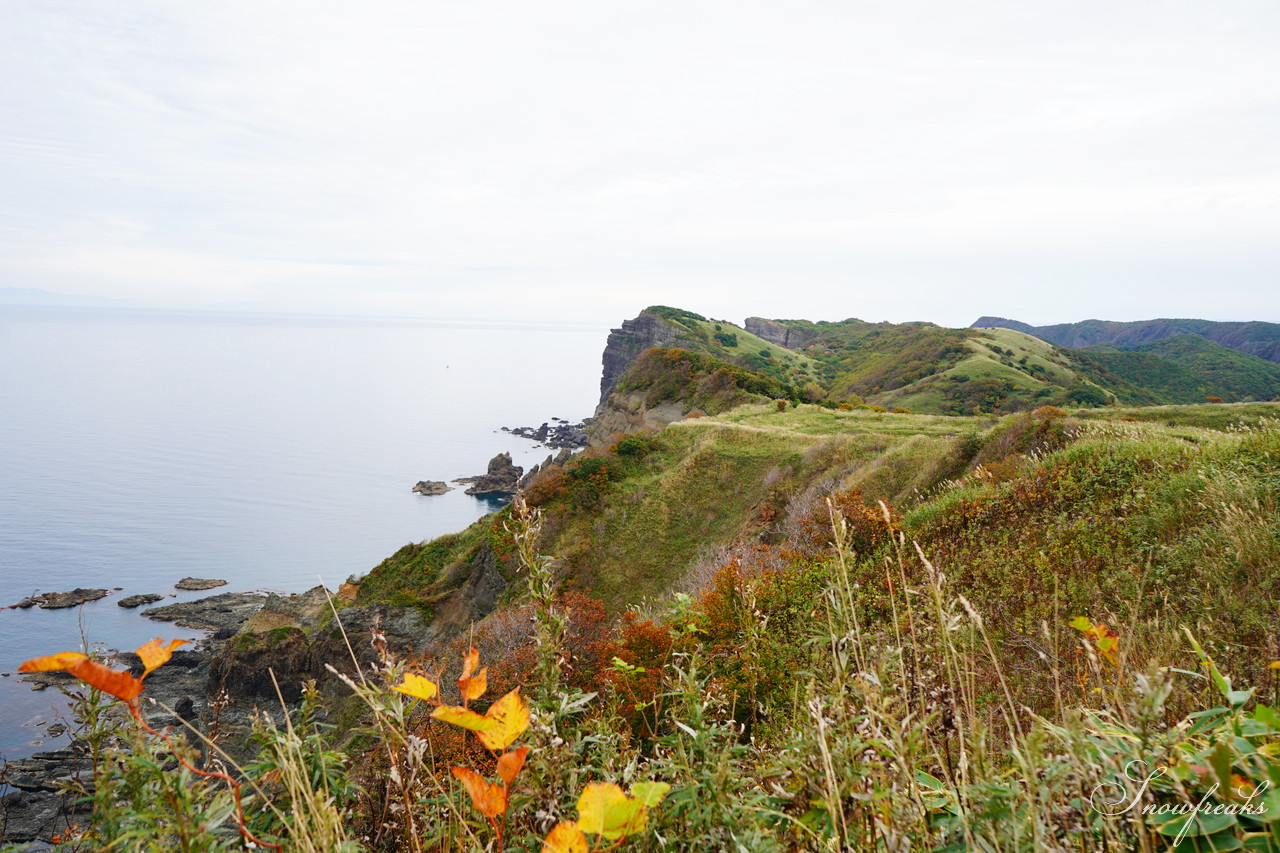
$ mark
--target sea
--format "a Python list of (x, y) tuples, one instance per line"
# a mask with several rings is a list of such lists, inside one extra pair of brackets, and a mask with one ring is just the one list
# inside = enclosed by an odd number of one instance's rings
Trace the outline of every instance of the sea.
[[(506, 450), (525, 469), (554, 451), (502, 431), (502, 427), (535, 426), (559, 418), (576, 422), (591, 414), (598, 397), (607, 325), (325, 317), (0, 305), (0, 607), (39, 592), (106, 587), (110, 596), (74, 609), (0, 609), (0, 758), (13, 759), (66, 744), (45, 734), (48, 725), (66, 717), (66, 700), (53, 688), (34, 693), (16, 670), (29, 657), (92, 646), (129, 650), (150, 639), (199, 636), (199, 632), (153, 621), (116, 604), (124, 596), (153, 592), (170, 604), (221, 592), (264, 590), (298, 592), (322, 584), (334, 589), (350, 576), (363, 574), (403, 545), (459, 530), (502, 504), (466, 495), (464, 485), (445, 495), (426, 497), (410, 492), (419, 479), (446, 480), (483, 473), (491, 457)], [(179, 592), (173, 585), (185, 576), (228, 580), (212, 592)]]

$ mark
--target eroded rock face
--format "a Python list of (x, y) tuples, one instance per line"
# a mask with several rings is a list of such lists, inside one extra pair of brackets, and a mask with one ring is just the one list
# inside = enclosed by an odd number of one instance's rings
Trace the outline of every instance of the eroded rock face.
[(819, 336), (814, 332), (789, 328), (769, 319), (758, 317), (750, 317), (745, 320), (745, 330), (773, 344), (791, 349), (801, 349), (811, 343)]
[(621, 377), (641, 353), (652, 347), (667, 348), (678, 345), (678, 331), (659, 317), (644, 312), (634, 319), (623, 321), (621, 328), (612, 330), (607, 340), (602, 359), (603, 367), (601, 383), (600, 406), (604, 405), (618, 384)]
[(681, 401), (664, 401), (650, 407), (645, 404), (645, 393), (641, 391), (626, 393), (613, 393), (605, 405), (598, 410), (588, 432), (589, 442), (593, 447), (606, 443), (616, 434), (659, 429), (668, 424), (683, 419), (688, 412)]

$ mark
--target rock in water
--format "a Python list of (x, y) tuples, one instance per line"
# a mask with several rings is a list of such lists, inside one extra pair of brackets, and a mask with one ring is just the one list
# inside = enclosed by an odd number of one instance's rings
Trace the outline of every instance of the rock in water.
[(130, 608), (135, 608), (142, 605), (154, 603), (163, 600), (164, 596), (157, 594), (140, 594), (122, 598), (118, 603), (119, 607)]
[(470, 478), (473, 484), (466, 490), (466, 494), (473, 495), (498, 494), (511, 495), (515, 493), (523, 471), (522, 467), (513, 465), (510, 453), (504, 452), (497, 455), (489, 462), (486, 474), (475, 478)]
[(67, 592), (45, 593), (24, 599), (12, 606), (25, 609), (34, 606), (38, 606), (43, 609), (59, 609), (73, 607), (105, 597), (109, 592), (105, 589), (92, 589), (79, 588)]
[(182, 590), (206, 590), (228, 584), (226, 580), (185, 577), (174, 585), (176, 588)]
[(410, 490), (415, 493), (428, 496), (442, 495), (452, 490), (444, 481), (420, 481)]

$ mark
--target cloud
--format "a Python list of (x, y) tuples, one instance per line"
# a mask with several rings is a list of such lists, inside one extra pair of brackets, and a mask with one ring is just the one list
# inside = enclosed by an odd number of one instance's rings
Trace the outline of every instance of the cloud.
[(470, 4), (239, 2), (176, 6), (169, 3), (50, 0), (10, 10), (0, 70), (14, 84), (0, 93), (0, 281), (17, 286), (199, 306), (226, 302), (306, 309), (617, 319), (653, 302), (672, 302), (723, 316), (770, 313), (967, 322), (980, 313), (1024, 313), (1039, 323), (1094, 316), (1211, 315), (1227, 306), (1255, 319), (1280, 320), (1271, 291), (1278, 269), (1280, 60), (1273, 49), (1280, 13), (1264, 3), (878, 3), (649, 2), (529, 4), (503, 0)]

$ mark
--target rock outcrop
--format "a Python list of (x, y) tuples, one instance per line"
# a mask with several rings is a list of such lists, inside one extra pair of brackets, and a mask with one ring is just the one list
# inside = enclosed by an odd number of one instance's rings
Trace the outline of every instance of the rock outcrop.
[[(0, 798), (0, 820), (3, 842), (49, 842), (54, 835), (64, 832), (72, 825), (87, 825), (92, 803), (81, 801), (76, 793), (62, 789), (67, 784), (92, 785), (92, 763), (82, 742), (67, 748), (34, 754), (29, 758), (7, 762), (0, 780), (16, 789)], [(23, 850), (51, 849), (39, 844)]]
[(745, 326), (746, 331), (776, 345), (791, 349), (800, 349), (814, 342), (818, 337), (818, 333), (812, 331), (796, 329), (785, 326), (775, 321), (759, 317), (751, 317), (746, 319)]
[(683, 419), (689, 411), (683, 402), (674, 400), (664, 401), (651, 406), (646, 405), (644, 391), (637, 391), (628, 393), (613, 393), (605, 405), (598, 409), (588, 432), (590, 446), (598, 446), (607, 442), (616, 434), (659, 429), (673, 422)]
[(202, 591), (226, 585), (228, 581), (219, 579), (208, 579), (189, 577), (185, 577), (174, 585), (178, 590), (195, 591)]
[(74, 607), (92, 601), (100, 599), (108, 595), (108, 590), (99, 588), (90, 589), (84, 588), (78, 588), (71, 591), (38, 594), (24, 599), (12, 607), (25, 609), (35, 606), (45, 609), (60, 609)]
[(586, 423), (575, 423), (553, 419), (557, 421), (554, 425), (545, 421), (540, 427), (518, 427), (514, 428), (502, 427), (502, 431), (528, 439), (552, 448), (576, 448), (586, 446)]
[(262, 593), (224, 593), (188, 602), (182, 602), (142, 611), (142, 615), (155, 620), (172, 622), (179, 626), (217, 632), (238, 630), (242, 623), (264, 606), (267, 596)]
[(157, 594), (138, 594), (123, 598), (117, 602), (120, 607), (129, 608), (135, 608), (143, 605), (150, 604), (163, 600), (164, 596)]
[(486, 474), (472, 477), (454, 479), (454, 483), (468, 483), (472, 485), (465, 492), (470, 495), (515, 495), (524, 468), (513, 464), (510, 453), (504, 452), (498, 454), (490, 460)]
[(433, 496), (442, 495), (452, 490), (452, 488), (442, 481), (426, 481), (424, 480), (417, 483), (411, 490), (412, 492), (427, 496)]

